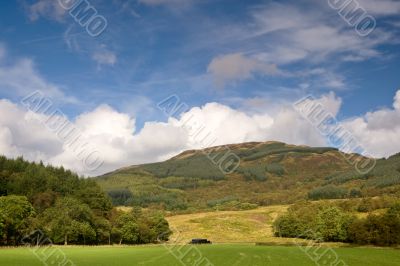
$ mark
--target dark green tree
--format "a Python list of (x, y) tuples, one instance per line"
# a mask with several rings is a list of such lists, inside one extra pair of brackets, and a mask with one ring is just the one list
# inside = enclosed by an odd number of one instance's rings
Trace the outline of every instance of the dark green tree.
[(0, 221), (3, 233), (0, 236), (0, 241), (7, 245), (14, 245), (18, 244), (20, 239), (27, 231), (29, 225), (28, 221), (35, 213), (34, 208), (25, 196), (19, 196), (12, 195), (8, 196), (4, 196), (0, 197)]
[(54, 207), (47, 209), (44, 213), (42, 220), (47, 233), (55, 243), (60, 243), (64, 242), (65, 246), (70, 241), (74, 243), (79, 243), (80, 241), (85, 242), (87, 238), (92, 238), (94, 230), (87, 229), (93, 224), (93, 213), (89, 206), (80, 202), (76, 199), (72, 198), (60, 198), (56, 203)]

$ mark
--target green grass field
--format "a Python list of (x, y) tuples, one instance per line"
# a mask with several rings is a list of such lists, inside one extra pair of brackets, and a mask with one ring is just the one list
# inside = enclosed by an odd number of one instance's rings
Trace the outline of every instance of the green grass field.
[[(250, 266), (265, 265), (316, 265), (301, 248), (294, 246), (290, 247), (278, 246), (259, 246), (239, 244), (217, 244), (219, 245), (195, 246), (184, 246), (180, 254), (176, 248), (173, 253), (177, 255), (184, 254), (187, 250), (187, 255), (183, 255), (183, 264), (165, 247), (158, 246), (116, 247), (60, 247), (60, 250), (65, 253), (66, 257), (76, 265), (90, 266), (135, 265), (197, 265), (193, 262), (202, 256), (210, 261), (212, 265), (231, 266), (241, 266), (246, 265)], [(384, 248), (338, 248), (334, 250), (340, 259), (346, 263), (341, 265), (379, 266), (400, 265), (400, 250)], [(45, 265), (27, 248), (5, 248), (0, 250), (0, 265), (3, 266), (36, 266)], [(318, 265), (331, 265), (329, 264), (323, 264), (323, 259), (321, 259)], [(51, 257), (47, 265), (59, 265), (57, 264), (51, 264)], [(50, 254), (49, 250), (43, 254)], [(45, 251), (39, 249), (39, 253)], [(57, 250), (56, 246), (52, 251)], [(208, 265), (205, 263), (200, 266)], [(61, 254), (57, 252), (53, 254)]]

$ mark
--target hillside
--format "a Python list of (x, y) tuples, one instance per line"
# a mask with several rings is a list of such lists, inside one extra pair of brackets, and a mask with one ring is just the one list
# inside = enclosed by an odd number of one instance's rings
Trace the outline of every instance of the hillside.
[(214, 243), (244, 243), (267, 242), (283, 242), (288, 240), (274, 237), (272, 226), (273, 221), (287, 210), (287, 206), (271, 206), (267, 207), (261, 207), (253, 210), (241, 211), (229, 211), (209, 212), (189, 214), (177, 215), (166, 217), (173, 232), (170, 242), (187, 243), (192, 239), (200, 237), (209, 239)]
[[(214, 243), (267, 243), (273, 245), (278, 244), (292, 245), (295, 243), (300, 243), (304, 240), (297, 238), (296, 239), (290, 238), (278, 237), (274, 235), (273, 225), (277, 218), (285, 214), (291, 205), (273, 205), (275, 206), (260, 207), (252, 210), (238, 211), (219, 211), (174, 215), (166, 217), (167, 220), (173, 233), (170, 238), (170, 243), (188, 243), (191, 239), (200, 237), (209, 239)], [(345, 200), (331, 200), (329, 201), (323, 201), (323, 204), (337, 206), (343, 209), (346, 205)], [(359, 212), (354, 208), (347, 208), (348, 213), (357, 217), (362, 218), (367, 217), (368, 213), (363, 212)], [(383, 207), (369, 212), (369, 214), (382, 214), (385, 210)], [(357, 207), (357, 200), (352, 200), (352, 206)]]
[[(282, 204), (292, 203), (302, 199), (319, 199), (361, 197), (370, 197), (384, 195), (392, 195), (399, 196), (400, 190), (400, 154), (395, 155), (387, 159), (378, 159), (375, 168), (367, 174), (359, 174), (345, 158), (345, 154), (334, 148), (318, 148), (290, 145), (279, 142), (251, 142), (210, 148), (203, 150), (192, 150), (184, 152), (164, 162), (126, 167), (96, 178), (98, 184), (107, 191), (113, 200), (114, 205), (153, 207), (176, 211), (195, 211), (201, 209), (209, 209), (230, 210), (251, 209), (259, 205)], [(222, 158), (226, 153), (228, 149), (240, 158), (240, 166), (232, 173), (225, 174), (209, 158)]]

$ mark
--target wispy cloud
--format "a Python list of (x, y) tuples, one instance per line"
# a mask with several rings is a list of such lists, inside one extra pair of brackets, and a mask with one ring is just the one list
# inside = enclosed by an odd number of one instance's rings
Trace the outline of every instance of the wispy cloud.
[(217, 57), (212, 60), (208, 67), (207, 71), (212, 74), (215, 84), (219, 87), (224, 87), (227, 83), (250, 78), (255, 74), (268, 75), (274, 75), (279, 72), (276, 65), (264, 63), (256, 59), (247, 57), (239, 53), (234, 54), (230, 54)]
[(381, 16), (398, 15), (400, 12), (400, 2), (396, 0), (357, 0), (360, 5), (361, 6), (367, 10), (367, 12), (376, 16)]
[(117, 55), (113, 52), (109, 50), (105, 47), (103, 46), (98, 50), (93, 53), (92, 58), (99, 66), (104, 65), (108, 65), (112, 66), (116, 64), (117, 60)]
[(39, 0), (37, 2), (27, 6), (26, 9), (28, 16), (31, 21), (35, 21), (39, 19), (40, 17), (44, 17), (50, 19), (60, 22), (63, 22), (66, 11), (61, 5), (60, 5), (58, 0)]
[[(3, 64), (0, 56), (0, 86), (2, 93), (12, 97), (24, 97), (34, 91), (39, 90), (55, 100), (64, 103), (76, 104), (80, 102), (74, 97), (65, 95), (62, 89), (58, 86), (45, 80), (37, 71), (33, 60), (28, 58), (13, 58), (11, 63), (5, 61)], [(3, 45), (3, 58), (7, 57), (6, 51)]]
[(182, 7), (186, 6), (192, 2), (194, 1), (190, 0), (139, 0), (139, 4), (140, 3), (151, 6), (167, 6)]

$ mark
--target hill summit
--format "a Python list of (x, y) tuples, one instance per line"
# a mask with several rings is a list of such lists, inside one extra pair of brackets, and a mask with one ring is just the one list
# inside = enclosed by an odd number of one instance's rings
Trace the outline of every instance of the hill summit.
[(387, 159), (377, 159), (375, 167), (367, 173), (358, 172), (353, 164), (349, 162), (348, 158), (364, 159), (361, 155), (343, 153), (335, 148), (327, 147), (314, 147), (291, 145), (280, 142), (268, 141), (270, 142), (251, 142), (213, 147), (201, 150), (188, 150), (164, 162), (154, 163), (125, 167), (96, 178), (97, 182), (107, 191), (112, 198), (115, 205), (120, 205), (164, 208), (168, 210), (231, 209), (246, 209), (261, 205), (280, 204), (292, 203), (304, 199), (325, 199), (378, 196), (385, 194), (400, 194), (400, 155), (395, 155)]

